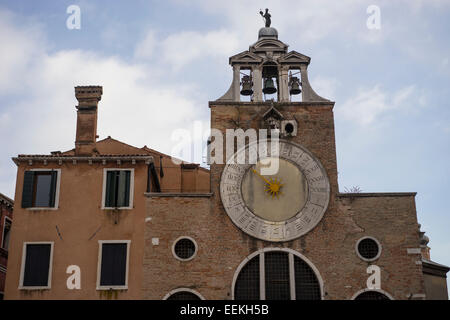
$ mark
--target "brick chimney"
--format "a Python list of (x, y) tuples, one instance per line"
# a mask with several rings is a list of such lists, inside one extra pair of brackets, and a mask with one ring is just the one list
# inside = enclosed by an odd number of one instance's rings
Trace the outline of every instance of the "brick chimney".
[(78, 101), (77, 112), (77, 126), (76, 130), (75, 153), (78, 156), (91, 156), (95, 147), (97, 136), (97, 113), (98, 103), (101, 99), (102, 93), (102, 86), (77, 86), (75, 89), (75, 96)]

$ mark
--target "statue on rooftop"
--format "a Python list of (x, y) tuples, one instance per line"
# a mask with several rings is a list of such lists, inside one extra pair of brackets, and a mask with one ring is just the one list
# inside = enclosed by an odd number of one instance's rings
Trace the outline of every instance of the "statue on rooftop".
[(265, 14), (262, 13), (264, 12), (260, 10), (260, 12), (259, 12), (261, 16), (265, 19), (265, 27), (268, 28), (270, 27), (271, 23), (271, 16), (268, 12), (269, 9), (266, 8), (265, 10)]

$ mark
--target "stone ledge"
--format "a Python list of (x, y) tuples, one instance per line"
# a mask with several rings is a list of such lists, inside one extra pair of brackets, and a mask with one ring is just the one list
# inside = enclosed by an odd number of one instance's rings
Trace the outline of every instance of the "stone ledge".
[[(208, 103), (209, 107), (216, 105), (221, 105), (244, 106), (255, 106), (259, 105), (268, 106), (272, 106), (272, 101), (259, 101), (255, 102), (241, 101), (223, 101), (209, 101)], [(316, 106), (314, 105), (334, 106), (336, 102), (332, 101), (308, 101), (306, 102), (273, 102), (273, 107), (282, 106)]]
[(337, 197), (352, 197), (350, 198), (359, 197), (412, 197), (416, 196), (417, 192), (392, 192), (390, 193), (339, 193), (338, 192)]
[(213, 193), (159, 193), (153, 192), (147, 193), (147, 192), (143, 194), (147, 197), (195, 197), (193, 198), (198, 197), (196, 198), (206, 197), (207, 198), (212, 197)]

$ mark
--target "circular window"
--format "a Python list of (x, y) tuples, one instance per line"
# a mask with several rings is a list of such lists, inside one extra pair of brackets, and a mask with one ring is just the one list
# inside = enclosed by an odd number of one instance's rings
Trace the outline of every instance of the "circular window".
[(183, 261), (187, 261), (193, 259), (196, 253), (197, 249), (197, 245), (193, 239), (188, 237), (181, 237), (174, 242), (173, 251), (174, 256), (178, 259)]
[(288, 134), (292, 134), (293, 130), (294, 132), (294, 127), (292, 123), (287, 123), (285, 126), (285, 130)]
[(373, 238), (369, 237), (364, 237), (359, 240), (356, 245), (356, 251), (359, 257), (364, 260), (367, 261), (371, 261), (375, 260), (380, 256), (381, 252), (381, 246), (377, 240)]

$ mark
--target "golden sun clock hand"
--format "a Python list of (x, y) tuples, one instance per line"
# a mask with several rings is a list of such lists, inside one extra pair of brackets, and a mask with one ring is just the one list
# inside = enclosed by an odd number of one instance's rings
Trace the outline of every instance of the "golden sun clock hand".
[(254, 169), (252, 169), (253, 172), (262, 179), (266, 183), (265, 187), (265, 191), (267, 194), (272, 196), (272, 199), (275, 195), (278, 199), (279, 194), (283, 194), (282, 193), (280, 189), (284, 185), (280, 183), (283, 182), (277, 178), (268, 180)]

